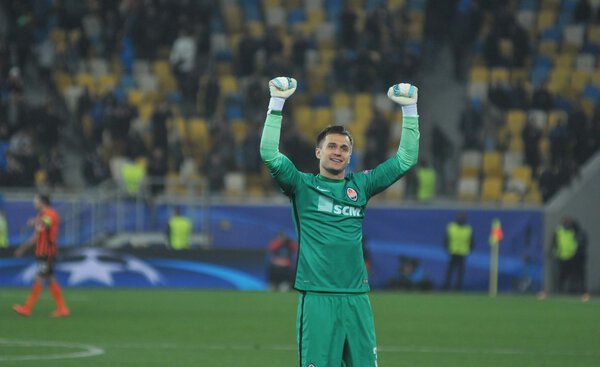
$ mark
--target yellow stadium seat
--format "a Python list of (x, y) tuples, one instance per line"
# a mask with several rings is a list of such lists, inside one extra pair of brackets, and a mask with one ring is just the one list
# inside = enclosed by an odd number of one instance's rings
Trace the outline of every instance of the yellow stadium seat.
[(460, 178), (458, 185), (458, 190), (457, 195), (459, 201), (464, 201), (471, 202), (476, 201), (479, 197), (480, 183), (477, 178)]
[(587, 86), (591, 79), (591, 74), (584, 71), (576, 70), (572, 72), (570, 80), (570, 86), (572, 91), (576, 93), (582, 92), (586, 86)]
[(538, 43), (538, 47), (537, 49), (539, 54), (546, 56), (555, 57), (558, 51), (559, 46), (557, 41), (553, 40), (543, 40)]
[(600, 25), (588, 25), (587, 32), (587, 37), (588, 41), (596, 44), (600, 44)]
[(283, 4), (281, 4), (281, 0), (262, 0), (263, 6), (266, 9), (275, 7), (279, 7)]
[(82, 87), (87, 88), (90, 90), (96, 90), (96, 81), (92, 74), (88, 73), (78, 73), (76, 77), (77, 84)]
[(550, 83), (555, 83), (560, 86), (565, 87), (568, 85), (571, 75), (573, 72), (573, 70), (568, 68), (554, 68), (550, 74), (549, 84)]
[(314, 123), (322, 128), (332, 123), (333, 116), (332, 113), (332, 109), (329, 107), (317, 107), (314, 111)]
[(265, 34), (265, 29), (263, 23), (259, 21), (251, 21), (246, 23), (246, 27), (247, 27), (251, 35), (255, 37), (260, 37), (262, 38)]
[(154, 111), (154, 104), (149, 102), (145, 102), (140, 104), (138, 108), (141, 119), (145, 121), (149, 121), (151, 118)]
[(172, 77), (172, 74), (169, 62), (165, 60), (158, 60), (160, 61), (155, 61), (152, 67), (154, 75), (159, 79), (169, 78)]
[(144, 92), (138, 89), (130, 89), (127, 93), (127, 99), (128, 103), (134, 106), (140, 107), (144, 101)]
[(591, 99), (587, 98), (585, 98), (581, 100), (581, 104), (584, 111), (588, 119), (591, 119), (593, 116), (596, 108), (595, 101)]
[(471, 68), (470, 73), (470, 82), (478, 82), (489, 83), (490, 79), (490, 73), (487, 67), (483, 66), (476, 66)]
[(215, 67), (217, 76), (220, 77), (227, 75), (231, 75), (233, 72), (233, 67), (231, 62), (229, 61), (217, 61)]
[(542, 31), (547, 28), (554, 26), (556, 23), (556, 11), (551, 9), (547, 9), (539, 12), (538, 15), (537, 22), (536, 26), (539, 31)]
[(523, 128), (525, 124), (527, 119), (527, 115), (524, 110), (516, 109), (512, 109), (507, 112), (506, 117), (506, 125), (510, 133), (514, 135), (515, 134), (520, 135)]
[(530, 184), (532, 179), (532, 171), (530, 166), (526, 165), (521, 165), (514, 168), (511, 176), (513, 180), (517, 180), (523, 183), (527, 188)]
[(572, 53), (561, 53), (554, 58), (553, 63), (555, 67), (568, 69), (573, 67), (575, 58), (575, 55)]
[(331, 102), (333, 107), (349, 107), (350, 105), (350, 98), (348, 94), (344, 92), (336, 92), (332, 95), (331, 100)]
[(563, 110), (551, 110), (548, 115), (547, 128), (550, 129), (555, 125), (561, 120), (566, 122), (568, 117), (567, 113)]
[(515, 69), (510, 70), (510, 80), (511, 84), (517, 84), (517, 82), (522, 81), (527, 81), (529, 73), (529, 70), (526, 68), (513, 68)]
[(235, 140), (237, 144), (241, 144), (244, 139), (246, 136), (248, 128), (248, 123), (243, 119), (237, 119), (230, 122), (232, 131), (234, 135)]
[(481, 192), (481, 198), (480, 196), (481, 201), (487, 202), (500, 201), (502, 197), (503, 191), (503, 180), (498, 177), (488, 177), (483, 180)]
[(539, 188), (536, 182), (532, 182), (532, 184), (529, 190), (525, 196), (524, 201), (530, 204), (534, 204), (538, 205), (542, 203), (542, 196), (539, 190)]
[(316, 25), (322, 23), (326, 20), (326, 15), (324, 9), (313, 9), (309, 11), (307, 15), (307, 19), (308, 23), (312, 25)]
[(524, 143), (522, 139), (521, 135), (512, 135), (510, 139), (509, 145), (508, 147), (509, 151), (521, 154), (523, 154), (524, 150)]
[(222, 10), (226, 30), (228, 34), (233, 34), (241, 32), (241, 28), (243, 24), (241, 9), (238, 5), (227, 5), (223, 11)]
[(369, 111), (372, 107), (372, 95), (368, 93), (359, 93), (361, 94), (356, 94), (354, 98), (354, 106), (356, 110), (363, 109), (369, 109)]
[(492, 83), (501, 82), (510, 82), (510, 72), (508, 68), (504, 67), (496, 67), (491, 69), (490, 78)]
[(186, 123), (185, 119), (184, 119), (180, 117), (172, 117), (172, 118), (168, 120), (168, 128), (176, 130), (180, 137), (184, 140), (188, 137), (187, 123)]
[(224, 75), (219, 78), (219, 82), (221, 90), (221, 93), (226, 94), (237, 92), (239, 90), (238, 85), (237, 79), (232, 75)]
[(487, 151), (489, 152), (484, 152), (483, 157), (483, 173), (486, 178), (493, 177), (502, 177), (503, 173), (503, 163), (502, 159), (503, 157), (501, 152), (493, 151)]
[(476, 150), (466, 150), (461, 153), (460, 162), (461, 178), (478, 178), (481, 169), (482, 159), (482, 153)]
[(295, 119), (299, 124), (304, 125), (308, 124), (312, 122), (313, 118), (312, 108), (306, 105), (300, 105), (296, 107), (295, 107), (293, 111), (293, 114)]
[(501, 201), (502, 201), (503, 206), (514, 206), (521, 203), (522, 202), (522, 198), (520, 194), (516, 192), (512, 191), (507, 192), (503, 193)]
[(72, 85), (73, 81), (71, 76), (69, 73), (60, 71), (55, 71), (53, 74), (53, 78), (56, 85), (62, 96), (64, 94), (68, 87)]

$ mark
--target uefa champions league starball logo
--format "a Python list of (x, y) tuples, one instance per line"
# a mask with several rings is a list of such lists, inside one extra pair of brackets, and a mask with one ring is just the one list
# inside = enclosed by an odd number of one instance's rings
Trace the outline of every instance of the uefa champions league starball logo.
[[(114, 276), (129, 273), (130, 274), (143, 277), (149, 284), (156, 285), (162, 283), (162, 277), (158, 271), (145, 262), (133, 256), (104, 249), (94, 248), (85, 248), (66, 252), (55, 268), (56, 272), (66, 272), (68, 275), (67, 280), (67, 284), (71, 286), (97, 284), (95, 285), (115, 286)], [(35, 263), (25, 269), (21, 274), (21, 281), (25, 283), (31, 282), (37, 273), (37, 269)]]

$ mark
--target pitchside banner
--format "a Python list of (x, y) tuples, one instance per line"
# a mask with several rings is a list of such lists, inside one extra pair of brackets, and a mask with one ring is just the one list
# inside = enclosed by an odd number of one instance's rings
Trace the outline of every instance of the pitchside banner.
[[(266, 263), (265, 248), (278, 232), (283, 231), (295, 238), (295, 232), (289, 206), (231, 205), (214, 205), (207, 210), (191, 205), (184, 207), (184, 213), (193, 220), (194, 233), (209, 232), (210, 250), (193, 250), (188, 253), (167, 251), (162, 244), (147, 244), (156, 250), (127, 249), (113, 250), (80, 247), (88, 238), (91, 228), (110, 236), (116, 234), (117, 228), (122, 231), (135, 232), (140, 230), (140, 219), (134, 214), (143, 212), (141, 231), (161, 232), (165, 230), (171, 207), (164, 205), (141, 211), (131, 203), (119, 206), (112, 203), (101, 209), (105, 212), (102, 222), (97, 220), (91, 226), (85, 204), (78, 203), (78, 232), (67, 234), (69, 225), (65, 223), (60, 240), (64, 257), (57, 270), (57, 274), (73, 286), (142, 286), (264, 289), (266, 280)], [(405, 208), (371, 207), (366, 210), (364, 233), (372, 264), (370, 282), (373, 289), (384, 289), (399, 275), (401, 258), (418, 261), (419, 276), (429, 280), (436, 289), (443, 285), (448, 255), (443, 244), (446, 225), (455, 218), (459, 210), (442, 208), (413, 209)], [(497, 210), (465, 209), (468, 221), (474, 229), (475, 249), (467, 259), (464, 289), (483, 292), (488, 288), (490, 256), (489, 237), (493, 218), (500, 219), (504, 233), (499, 250), (499, 290), (533, 292), (541, 287), (543, 258), (542, 227), (542, 212), (538, 210)], [(5, 252), (5, 257), (0, 258), (0, 286), (26, 284), (33, 271), (31, 266), (33, 259), (8, 258), (9, 252)], [(8, 215), (11, 244), (16, 245), (30, 234), (22, 230), (25, 219), (34, 214), (30, 202), (7, 202), (5, 210)], [(64, 218), (70, 213), (69, 204), (57, 202), (55, 206)], [(202, 228), (206, 222), (210, 228)]]
[[(196, 249), (176, 251), (157, 246), (151, 248), (141, 249), (133, 248), (109, 249), (93, 247), (70, 247), (61, 252), (55, 267), (55, 273), (60, 283), (69, 286), (94, 287), (163, 287), (174, 288), (187, 287), (250, 290), (262, 290), (266, 288), (264, 277), (265, 271), (265, 251), (248, 249), (238, 250), (206, 250)], [(0, 258), (0, 286), (14, 286), (31, 285), (36, 273), (35, 257), (13, 258), (7, 250), (2, 250), (0, 255), (5, 255)]]

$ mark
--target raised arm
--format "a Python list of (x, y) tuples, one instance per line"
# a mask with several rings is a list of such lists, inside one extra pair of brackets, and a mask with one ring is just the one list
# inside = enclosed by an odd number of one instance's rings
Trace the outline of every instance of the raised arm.
[(282, 110), (286, 99), (294, 93), (298, 84), (295, 79), (287, 77), (279, 77), (269, 81), (269, 86), (271, 98), (269, 103), (267, 115), (260, 144), (260, 154), (262, 159), (268, 167), (272, 164), (275, 159), (280, 155), (279, 150), (279, 146), (282, 117)]
[(295, 79), (288, 77), (278, 77), (269, 82), (270, 93), (271, 97), (260, 143), (260, 156), (271, 174), (276, 180), (282, 189), (286, 194), (290, 194), (293, 190), (293, 186), (299, 173), (291, 161), (279, 151), (279, 147), (282, 119), (282, 110), (286, 99), (292, 95), (296, 89), (297, 83)]
[(419, 132), (419, 120), (417, 110), (418, 88), (412, 85), (405, 83), (400, 83), (389, 88), (388, 93), (388, 97), (393, 101), (401, 106), (403, 115), (401, 140), (396, 154), (369, 172), (368, 176), (369, 184), (369, 196), (372, 196), (384, 190), (400, 178), (417, 163), (418, 158), (420, 133)]
[(417, 163), (418, 159), (420, 133), (419, 132), (419, 124), (417, 108), (418, 92), (418, 88), (413, 85), (405, 83), (401, 83), (390, 87), (387, 94), (390, 99), (401, 106), (403, 114), (402, 134), (400, 144), (396, 156), (399, 160), (402, 174), (405, 173)]

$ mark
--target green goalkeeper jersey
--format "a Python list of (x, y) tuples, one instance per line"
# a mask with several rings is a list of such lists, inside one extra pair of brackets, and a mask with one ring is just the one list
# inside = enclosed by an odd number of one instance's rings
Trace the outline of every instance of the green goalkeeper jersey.
[(282, 117), (280, 111), (271, 111), (267, 115), (260, 145), (261, 156), (270, 172), (284, 193), (290, 198), (299, 247), (295, 283), (296, 290), (307, 291), (346, 293), (357, 293), (368, 292), (370, 288), (362, 248), (362, 225), (367, 202), (373, 196), (387, 188), (404, 175), (417, 162), (419, 143), (418, 117), (404, 117), (401, 141), (397, 154), (371, 170), (347, 174), (344, 179), (335, 180), (319, 175), (300, 172), (286, 156), (280, 153), (278, 149)]

